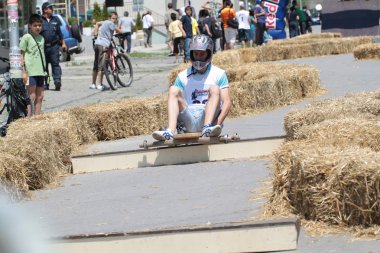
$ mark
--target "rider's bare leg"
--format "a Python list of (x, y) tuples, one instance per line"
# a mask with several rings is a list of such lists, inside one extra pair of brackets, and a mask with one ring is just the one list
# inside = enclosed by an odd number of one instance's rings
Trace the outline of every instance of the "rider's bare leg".
[(174, 132), (172, 133), (176, 132), (177, 122), (179, 114), (179, 112), (183, 111), (186, 107), (186, 103), (182, 93), (180, 89), (174, 86), (169, 87), (168, 107), (168, 117), (169, 123), (168, 127)]
[(204, 125), (211, 124), (215, 116), (215, 114), (220, 102), (220, 88), (217, 86), (211, 86), (209, 90), (209, 96), (208, 101), (206, 105), (205, 112), (205, 118)]

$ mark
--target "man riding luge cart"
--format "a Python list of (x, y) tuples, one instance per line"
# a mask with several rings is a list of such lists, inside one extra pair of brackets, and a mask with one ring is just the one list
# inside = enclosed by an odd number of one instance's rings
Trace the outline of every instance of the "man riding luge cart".
[(236, 140), (238, 136), (230, 137), (229, 136), (219, 137), (222, 131), (223, 122), (228, 114), (232, 105), (229, 93), (229, 88), (228, 79), (225, 71), (211, 64), (213, 49), (213, 40), (207, 36), (202, 34), (193, 37), (190, 44), (190, 57), (192, 66), (179, 73), (173, 85), (169, 88), (168, 103), (168, 128), (158, 131), (153, 132), (152, 137), (158, 141), (150, 145), (145, 142), (140, 146), (146, 148), (150, 146), (173, 145), (197, 143), (224, 142)]

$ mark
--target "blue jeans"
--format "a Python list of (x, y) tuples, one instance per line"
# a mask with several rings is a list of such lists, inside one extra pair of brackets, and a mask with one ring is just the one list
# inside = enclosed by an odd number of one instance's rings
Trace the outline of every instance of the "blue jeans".
[(185, 55), (185, 60), (190, 60), (190, 46), (191, 38), (185, 38), (185, 43), (184, 47)]
[[(125, 32), (127, 33), (123, 33), (123, 39), (127, 41), (127, 47), (126, 52), (129, 53), (130, 53), (131, 49), (131, 32)], [(124, 42), (122, 46), (124, 49)]]
[(48, 68), (48, 64), (51, 63), (53, 80), (54, 80), (54, 84), (61, 83), (62, 70), (59, 64), (59, 49), (60, 47), (58, 43), (57, 44), (52, 46), (46, 47), (44, 48), (45, 52), (46, 64), (46, 69), (49, 73)]

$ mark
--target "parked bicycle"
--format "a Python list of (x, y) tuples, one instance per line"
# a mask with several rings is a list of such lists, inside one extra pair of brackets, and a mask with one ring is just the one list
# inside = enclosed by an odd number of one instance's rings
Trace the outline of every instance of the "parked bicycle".
[(23, 82), (21, 78), (15, 79), (11, 78), (9, 72), (9, 59), (1, 57), (0, 58), (1, 61), (7, 64), (7, 68), (1, 68), (0, 71), (0, 136), (5, 136), (6, 134), (8, 125), (13, 121), (19, 118), (26, 117), (27, 115), (27, 109), (30, 104), (30, 99)]
[[(104, 61), (103, 68), (104, 74), (111, 89), (115, 90), (118, 88), (118, 84), (123, 87), (127, 87), (131, 85), (133, 80), (133, 71), (132, 67), (131, 62), (128, 56), (120, 45), (115, 43), (115, 41), (112, 37), (109, 49), (105, 54), (109, 54), (107, 57), (103, 57)], [(113, 37), (120, 38), (121, 34), (117, 34), (113, 36)]]

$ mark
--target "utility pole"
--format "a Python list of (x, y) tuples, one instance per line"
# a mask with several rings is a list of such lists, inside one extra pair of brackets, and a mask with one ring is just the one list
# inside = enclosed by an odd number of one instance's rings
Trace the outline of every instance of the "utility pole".
[(18, 26), (19, 22), (18, 11), (18, 0), (7, 0), (8, 28), (9, 26), (9, 50), (10, 70), (10, 74), (12, 78), (22, 78), (22, 71), (21, 52), (19, 46), (19, 35)]

